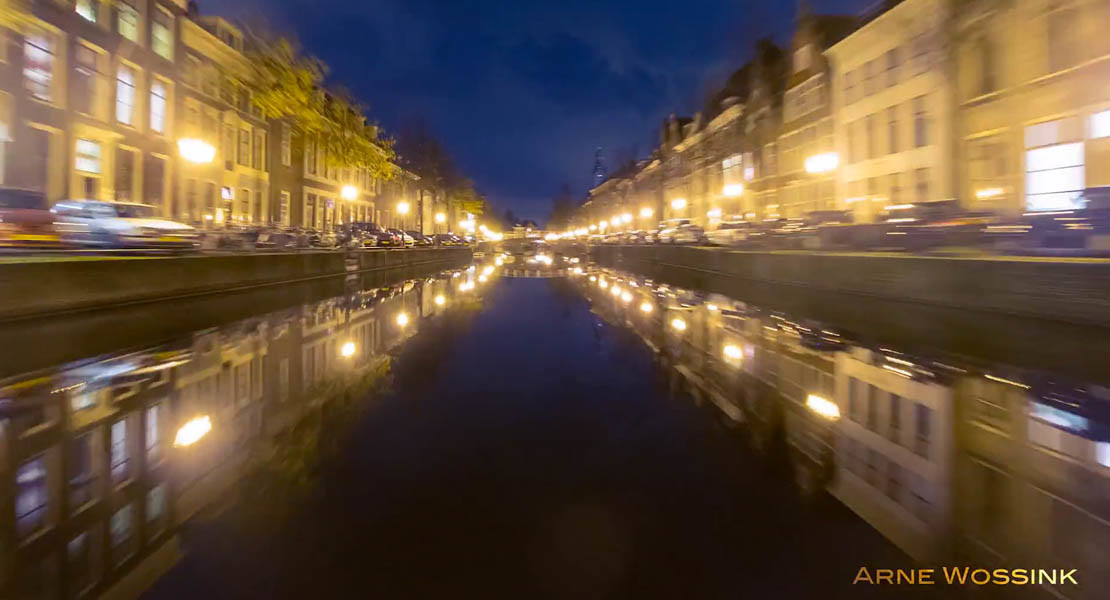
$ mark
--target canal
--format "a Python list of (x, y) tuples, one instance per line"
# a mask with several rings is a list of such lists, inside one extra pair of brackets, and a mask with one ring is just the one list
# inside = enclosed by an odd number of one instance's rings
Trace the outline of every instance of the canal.
[[(1071, 598), (1094, 598), (1106, 582), (1099, 558), (1110, 543), (1106, 517), (1110, 447), (1101, 387), (1057, 373), (1031, 372), (941, 355), (923, 356), (856, 341), (849, 332), (722, 296), (668, 286), (636, 275), (587, 266), (525, 272), (489, 262), (389, 283), (378, 281), (303, 293), (286, 305), (139, 346), (88, 323), (62, 363), (38, 364), (24, 357), (25, 369), (0, 382), (9, 513), (3, 582), (13, 597), (340, 597), (669, 598), (929, 596), (950, 591), (937, 586), (853, 586), (859, 568), (909, 569), (916, 564), (1079, 569), (1083, 585), (1038, 587)], [(81, 339), (98, 351), (79, 358)], [(163, 307), (165, 321), (181, 308)], [(103, 336), (119, 348), (105, 351)]]

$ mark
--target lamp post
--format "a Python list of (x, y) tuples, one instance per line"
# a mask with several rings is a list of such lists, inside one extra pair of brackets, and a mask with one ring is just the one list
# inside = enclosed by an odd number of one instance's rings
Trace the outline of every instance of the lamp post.
[(409, 203), (405, 201), (402, 201), (397, 204), (397, 212), (400, 216), (400, 220), (401, 224), (400, 229), (404, 232), (404, 219), (405, 215), (409, 212), (410, 207)]

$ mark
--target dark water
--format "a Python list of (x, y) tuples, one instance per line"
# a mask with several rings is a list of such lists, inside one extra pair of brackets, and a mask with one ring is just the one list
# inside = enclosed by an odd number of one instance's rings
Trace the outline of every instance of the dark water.
[[(853, 586), (859, 567), (892, 569), (942, 565), (1079, 569), (1084, 586), (1051, 586), (1064, 598), (1098, 598), (1103, 587), (1110, 446), (1100, 389), (1058, 374), (968, 363), (852, 342), (850, 332), (726, 298), (598, 269), (547, 279), (501, 277), (492, 264), (390, 284), (350, 282), (341, 295), (293, 296), (282, 310), (267, 309), (157, 344), (124, 344), (128, 335), (85, 323), (82, 336), (103, 335), (122, 350), (29, 370), (0, 382), (5, 464), (13, 466), (2, 597), (144, 596), (148, 598), (284, 598), (383, 597), (606, 598), (887, 597), (953, 595), (961, 591), (945, 586)], [(180, 444), (182, 426), (204, 416), (212, 429), (191, 445)], [(829, 420), (806, 405), (812, 395), (840, 406), (840, 418)], [(990, 589), (997, 597), (1043, 597), (1047, 587)]]

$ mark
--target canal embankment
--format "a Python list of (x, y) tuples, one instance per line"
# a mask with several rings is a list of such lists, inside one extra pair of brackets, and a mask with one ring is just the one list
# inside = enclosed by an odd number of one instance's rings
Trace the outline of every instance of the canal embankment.
[(389, 251), (266, 253), (105, 258), (71, 257), (45, 261), (8, 262), (0, 264), (0, 321), (41, 317), (59, 313), (82, 311), (237, 291), (359, 274), (430, 268), (449, 268), (466, 264), (472, 257), (468, 248), (436, 248), (415, 250)]

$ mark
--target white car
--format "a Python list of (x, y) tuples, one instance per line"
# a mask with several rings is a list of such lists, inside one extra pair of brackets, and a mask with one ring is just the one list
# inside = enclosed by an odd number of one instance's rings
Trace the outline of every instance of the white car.
[(191, 249), (198, 247), (198, 232), (191, 226), (157, 216), (155, 207), (146, 204), (87, 200), (66, 200), (58, 203), (51, 209), (60, 223), (67, 241), (80, 245), (117, 248), (152, 248)]
[(754, 227), (752, 223), (745, 221), (726, 221), (721, 223), (716, 229), (706, 232), (705, 236), (711, 244), (722, 246), (734, 246), (739, 245), (749, 240)]
[(690, 219), (671, 219), (660, 222), (656, 239), (656, 243), (665, 244), (672, 244), (676, 242), (676, 235), (680, 227), (691, 225)]

